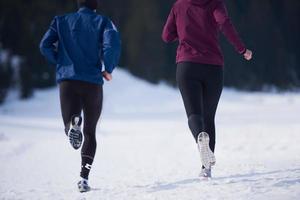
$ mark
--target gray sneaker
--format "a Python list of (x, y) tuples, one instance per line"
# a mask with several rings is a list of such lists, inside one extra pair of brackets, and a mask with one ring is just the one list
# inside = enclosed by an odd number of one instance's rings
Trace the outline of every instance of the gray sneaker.
[(200, 152), (200, 156), (202, 164), (206, 169), (211, 169), (211, 166), (215, 165), (216, 161), (214, 153), (212, 151), (209, 146), (209, 135), (205, 132), (201, 132), (198, 136), (198, 143), (197, 141), (199, 152)]
[(87, 180), (83, 179), (84, 180), (79, 181), (77, 185), (78, 185), (78, 188), (79, 192), (84, 193), (82, 192), (87, 192), (91, 190), (90, 186), (88, 184)]
[(200, 179), (205, 179), (203, 180), (207, 179), (206, 180), (211, 178), (212, 177), (211, 172), (211, 168), (207, 169), (208, 168), (202, 168), (202, 169), (199, 175)]

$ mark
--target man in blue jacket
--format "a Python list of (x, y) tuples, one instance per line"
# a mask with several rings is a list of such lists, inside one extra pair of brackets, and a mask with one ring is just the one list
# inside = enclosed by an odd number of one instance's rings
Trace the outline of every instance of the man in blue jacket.
[[(113, 23), (107, 17), (95, 13), (98, 6), (98, 0), (78, 0), (79, 8), (77, 12), (55, 17), (40, 44), (40, 48), (41, 52), (51, 64), (56, 65), (56, 76), (60, 91), (60, 98), (62, 115), (65, 126), (65, 131), (69, 138), (69, 140), (74, 149), (79, 149), (82, 143), (84, 134), (84, 140), (81, 151), (82, 162), (80, 175), (82, 179), (79, 181), (78, 186), (80, 192), (85, 192), (90, 190), (88, 183), (88, 178), (94, 158), (96, 150), (96, 126), (102, 110), (103, 88), (103, 78), (108, 81), (112, 80), (112, 73), (119, 60), (121, 47), (119, 33)], [(84, 122), (83, 135), (81, 129), (82, 119), (81, 114), (83, 110)]]

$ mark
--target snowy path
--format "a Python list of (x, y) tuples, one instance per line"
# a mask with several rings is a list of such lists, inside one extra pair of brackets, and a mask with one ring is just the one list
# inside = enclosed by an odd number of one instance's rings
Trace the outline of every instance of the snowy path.
[(79, 194), (76, 189), (80, 165), (79, 152), (72, 150), (63, 132), (63, 127), (60, 117), (57, 89), (37, 92), (34, 99), (26, 101), (9, 101), (0, 108), (0, 199), (56, 199), (147, 200), (176, 200), (223, 199), (234, 200), (253, 199), (292, 200), (300, 199), (300, 94), (285, 94), (243, 93), (226, 89), (223, 94), (217, 117), (217, 147), (216, 152), (217, 164), (213, 172), (214, 180), (207, 182), (201, 182), (197, 178), (200, 168), (200, 161), (195, 144), (187, 126), (182, 103), (178, 91), (163, 85), (154, 86), (132, 77), (123, 71), (116, 71), (114, 83), (105, 86), (105, 99), (103, 115), (97, 131), (98, 149), (90, 179), (93, 190), (86, 194)]

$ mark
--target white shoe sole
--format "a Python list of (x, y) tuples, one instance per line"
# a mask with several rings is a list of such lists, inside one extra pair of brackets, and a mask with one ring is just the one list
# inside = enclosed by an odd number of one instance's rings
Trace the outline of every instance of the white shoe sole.
[(203, 166), (208, 169), (216, 163), (216, 159), (214, 154), (210, 148), (209, 145), (209, 135), (205, 132), (201, 132), (198, 137), (198, 148), (200, 153), (201, 161)]
[(83, 134), (82, 134), (80, 126), (81, 126), (82, 118), (80, 116), (76, 116), (72, 121), (74, 120), (74, 122), (72, 122), (71, 127), (68, 133), (69, 141), (73, 148), (76, 150), (80, 148), (82, 144), (83, 140)]

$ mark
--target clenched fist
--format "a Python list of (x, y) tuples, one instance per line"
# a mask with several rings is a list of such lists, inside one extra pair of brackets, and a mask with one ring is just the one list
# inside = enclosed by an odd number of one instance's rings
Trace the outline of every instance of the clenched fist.
[(253, 54), (251, 50), (247, 49), (245, 53), (243, 54), (245, 59), (249, 61), (250, 59), (251, 61), (252, 57)]
[(107, 81), (111, 81), (112, 79), (112, 75), (109, 73), (105, 71), (103, 72), (102, 73), (102, 74), (105, 80)]

